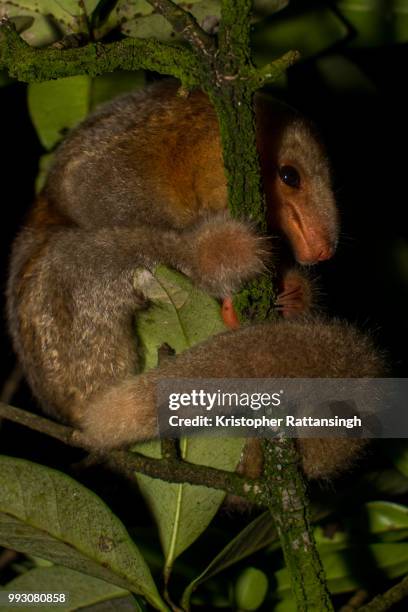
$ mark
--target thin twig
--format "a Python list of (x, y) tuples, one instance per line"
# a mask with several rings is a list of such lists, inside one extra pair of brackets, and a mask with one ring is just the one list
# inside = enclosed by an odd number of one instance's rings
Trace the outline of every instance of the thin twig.
[(23, 379), (23, 374), (20, 365), (16, 364), (5, 381), (0, 393), (0, 401), (6, 403), (10, 402), (12, 399)]
[(393, 605), (404, 600), (404, 599), (408, 598), (408, 574), (397, 584), (382, 594), (377, 596), (368, 603), (357, 610), (360, 612), (384, 612), (392, 608)]
[(368, 598), (368, 593), (365, 589), (360, 589), (355, 592), (349, 600), (346, 605), (345, 605), (340, 608), (339, 612), (354, 612), (359, 609), (362, 605)]
[(74, 441), (75, 430), (73, 428), (57, 423), (46, 418), (29, 412), (25, 410), (0, 402), (0, 418), (6, 419), (14, 422), (34, 430), (38, 432), (46, 434), (66, 444), (74, 446), (78, 446)]
[(194, 50), (204, 55), (214, 54), (216, 48), (214, 38), (202, 29), (192, 14), (179, 6), (170, 0), (147, 0), (150, 5), (159, 13), (165, 17), (172, 26), (175, 32), (181, 35), (183, 39), (190, 43)]
[(199, 84), (197, 75), (198, 67), (196, 56), (192, 51), (186, 48), (150, 39), (138, 39), (130, 38), (110, 43), (92, 42), (79, 48), (60, 49), (50, 48), (33, 48), (20, 37), (12, 23), (3, 18), (0, 22), (0, 68), (6, 69), (12, 77), (25, 82), (35, 82), (83, 74), (94, 76), (115, 71), (119, 69), (128, 70), (147, 69), (178, 78), (187, 86), (191, 87)]

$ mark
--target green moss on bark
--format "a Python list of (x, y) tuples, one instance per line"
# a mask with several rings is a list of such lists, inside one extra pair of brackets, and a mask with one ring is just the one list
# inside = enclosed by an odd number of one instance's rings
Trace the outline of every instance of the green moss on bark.
[(32, 48), (22, 40), (11, 23), (3, 22), (0, 28), (0, 67), (6, 68), (11, 76), (23, 82), (38, 82), (82, 74), (94, 76), (111, 72), (119, 69), (128, 70), (146, 69), (173, 76), (179, 79), (185, 87), (190, 88), (199, 84), (198, 78), (199, 68), (196, 56), (189, 50), (180, 46), (172, 45), (153, 40), (127, 39), (112, 43), (90, 43), (82, 47), (64, 50), (51, 48), (39, 49)]
[(299, 459), (293, 439), (277, 438), (263, 440), (264, 462), (264, 484), (267, 488), (268, 505), (271, 511), (280, 540), (286, 564), (291, 577), (292, 588), (299, 612), (305, 612), (315, 610), (322, 612), (330, 612), (334, 610), (326, 583), (324, 571), (316, 546), (311, 525), (309, 507), (305, 484), (299, 468)]

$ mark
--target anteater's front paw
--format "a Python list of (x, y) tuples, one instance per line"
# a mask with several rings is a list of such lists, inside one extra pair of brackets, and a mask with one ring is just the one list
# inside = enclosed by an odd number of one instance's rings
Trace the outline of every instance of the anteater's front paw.
[(237, 291), (244, 282), (265, 271), (270, 255), (270, 244), (268, 239), (257, 235), (250, 225), (229, 218), (225, 215), (220, 215), (205, 221), (196, 230), (195, 243), (196, 247), (195, 258), (195, 271), (196, 279), (200, 286), (214, 295), (221, 297), (227, 296)]

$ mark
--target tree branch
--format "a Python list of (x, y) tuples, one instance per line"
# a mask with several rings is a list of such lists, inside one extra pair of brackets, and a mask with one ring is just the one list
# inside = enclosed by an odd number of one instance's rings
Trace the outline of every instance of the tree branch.
[(11, 76), (25, 82), (31, 82), (48, 80), (81, 74), (87, 74), (93, 76), (114, 71), (118, 69), (129, 70), (146, 69), (173, 76), (181, 80), (183, 85), (190, 88), (199, 84), (198, 77), (199, 68), (196, 56), (189, 49), (149, 39), (144, 40), (129, 38), (114, 43), (90, 43), (80, 48), (66, 49), (45, 48), (41, 49), (31, 47), (19, 36), (13, 24), (4, 18), (0, 23), (0, 68), (6, 68)]
[(396, 585), (384, 593), (377, 596), (368, 603), (357, 610), (360, 612), (384, 612), (392, 608), (392, 606), (408, 597), (408, 574)]
[(170, 0), (146, 0), (156, 11), (165, 17), (172, 26), (175, 32), (181, 35), (183, 39), (190, 43), (193, 49), (204, 56), (212, 54), (216, 51), (215, 39), (204, 31), (199, 25), (193, 15)]
[(250, 71), (249, 77), (252, 81), (254, 89), (256, 90), (262, 87), (268, 83), (276, 81), (286, 70), (300, 59), (300, 53), (294, 49), (286, 53), (281, 57), (259, 68), (255, 68)]
[(136, 453), (125, 451), (112, 451), (106, 458), (106, 463), (114, 468), (118, 468), (122, 471), (133, 474), (137, 472), (172, 483), (186, 483), (221, 490), (233, 495), (243, 497), (258, 505), (264, 505), (264, 487), (262, 481), (246, 478), (236, 473), (184, 461), (180, 459), (168, 458), (156, 459)]
[(36, 415), (20, 408), (9, 405), (3, 402), (0, 402), (0, 419), (6, 419), (36, 431), (50, 436), (68, 445), (76, 446), (74, 439), (75, 430), (71, 427), (60, 424), (39, 415)]
[(310, 513), (305, 482), (299, 468), (299, 457), (295, 447), (294, 439), (282, 438), (267, 439), (263, 441), (265, 470), (264, 475), (264, 482), (269, 492), (269, 506), (280, 540), (286, 564), (289, 571), (296, 601), (300, 610), (309, 610), (330, 611), (334, 610), (326, 583), (324, 571), (316, 546), (311, 525)]
[[(235, 473), (187, 462), (177, 458), (172, 452), (168, 452), (162, 459), (148, 457), (136, 452), (132, 452), (124, 450), (113, 450), (106, 454), (100, 454), (98, 463), (105, 463), (111, 467), (132, 476), (137, 472), (172, 483), (187, 483), (222, 490), (233, 495), (244, 497), (256, 504), (262, 505), (264, 488), (260, 481), (247, 478)], [(68, 445), (88, 450), (92, 450), (85, 443), (80, 431), (76, 430), (70, 426), (62, 425), (51, 420), (16, 407), (0, 402), (0, 417), (9, 420), (56, 439)]]
[(252, 7), (252, 0), (222, 0), (221, 3), (221, 18), (218, 37), (220, 53), (222, 56), (222, 61), (228, 68), (229, 73), (233, 75), (244, 69), (249, 65), (252, 66), (250, 50), (250, 31), (251, 25), (250, 18)]

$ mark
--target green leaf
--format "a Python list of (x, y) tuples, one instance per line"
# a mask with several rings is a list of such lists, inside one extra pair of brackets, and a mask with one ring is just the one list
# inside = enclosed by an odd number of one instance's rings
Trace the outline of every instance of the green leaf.
[(248, 525), (232, 540), (228, 543), (199, 576), (192, 581), (185, 590), (182, 599), (182, 606), (187, 609), (189, 608), (190, 600), (192, 594), (200, 584), (250, 555), (276, 541), (278, 537), (269, 511), (261, 514)]
[[(117, 25), (121, 25), (122, 32), (129, 36), (137, 38), (148, 38), (152, 37), (163, 41), (176, 40), (182, 38), (173, 32), (172, 26), (162, 15), (154, 14), (152, 6), (144, 0), (135, 0), (131, 3), (123, 0), (117, 4), (115, 17)], [(176, 4), (188, 11), (194, 16), (201, 27), (208, 31), (212, 31), (219, 21), (221, 13), (221, 0), (176, 0)], [(272, 14), (287, 6), (289, 0), (255, 0), (254, 4), (253, 19), (255, 21)]]
[(134, 284), (137, 291), (141, 291), (152, 303), (149, 309), (139, 314), (137, 320), (137, 332), (142, 346), (144, 359), (144, 369), (148, 369), (156, 366), (158, 362), (158, 349), (165, 343), (174, 349), (177, 354), (215, 334), (226, 331), (221, 315), (221, 308), (216, 300), (194, 286), (188, 278), (180, 273), (159, 265), (153, 273), (141, 268), (135, 273)]
[[(223, 491), (211, 489), (203, 486), (195, 486), (188, 484), (171, 484), (138, 473), (137, 478), (141, 491), (153, 514), (158, 527), (161, 542), (165, 558), (165, 577), (169, 576), (175, 559), (195, 541), (204, 531), (215, 515), (225, 496)], [(237, 438), (213, 438), (195, 437), (182, 439), (180, 444), (182, 457), (187, 461), (198, 464), (231, 471), (235, 469), (239, 461), (245, 440)], [(159, 441), (134, 447), (138, 451), (150, 456), (161, 457)]]
[[(194, 579), (187, 587), (184, 592), (182, 599), (182, 606), (189, 609), (190, 599), (193, 593), (202, 583), (228, 568), (260, 550), (267, 547), (272, 550), (279, 546), (279, 539), (269, 511), (266, 511), (258, 516), (231, 540), (217, 555), (199, 576)], [(313, 522), (325, 517), (329, 511), (312, 506), (312, 518)], [(320, 529), (316, 528), (316, 533)]]
[(165, 18), (165, 17), (159, 14), (154, 14), (141, 17), (137, 16), (132, 19), (123, 22), (122, 31), (126, 36), (142, 39), (153, 38), (163, 41), (169, 41), (172, 37), (172, 26)]
[[(210, 336), (226, 329), (221, 317), (221, 310), (218, 302), (194, 286), (190, 280), (180, 273), (159, 265), (153, 273), (143, 269), (136, 270), (134, 281), (134, 287), (150, 300), (151, 306), (137, 317), (137, 331), (145, 361), (144, 368), (148, 369), (157, 365), (159, 348), (165, 343), (178, 353), (204, 340)], [(168, 578), (175, 559), (195, 541), (211, 521), (225, 497), (225, 492), (186, 484), (172, 484), (142, 475), (137, 476), (141, 490), (151, 509), (156, 520), (165, 557), (165, 574)], [(187, 461), (226, 470), (234, 470), (238, 464), (245, 441), (237, 438), (224, 438), (220, 444), (220, 438), (194, 437), (181, 440), (181, 456)], [(160, 444), (156, 442), (134, 448), (151, 456), (160, 457)]]
[(27, 3), (4, 2), (0, 3), (0, 18), (7, 17), (14, 23), (19, 32), (24, 19), (26, 25), (21, 31), (22, 38), (30, 45), (36, 47), (41, 47), (46, 46), (54, 42), (62, 35), (54, 25), (51, 19), (47, 16), (37, 12), (33, 6), (36, 3), (28, 1)]
[(62, 140), (66, 133), (81, 121), (88, 115), (90, 108), (91, 87), (92, 81), (91, 77), (84, 75), (80, 75), (56, 80), (30, 84), (28, 88), (28, 105), (31, 118), (43, 146), (48, 150), (52, 149), (56, 144)]
[(37, 195), (40, 192), (44, 185), (50, 168), (52, 164), (54, 157), (54, 153), (53, 152), (49, 153), (46, 153), (40, 157), (39, 162), (38, 171), (35, 182), (35, 191)]
[(268, 580), (263, 571), (253, 567), (249, 567), (242, 571), (237, 580), (235, 587), (235, 598), (238, 610), (253, 611), (258, 609), (262, 604), (265, 598), (268, 588)]
[[(352, 544), (353, 538), (345, 532), (338, 531), (330, 538), (326, 536), (323, 528), (317, 527), (314, 531), (317, 547), (324, 566), (329, 588), (332, 593), (341, 593), (353, 590), (361, 585), (354, 569), (356, 565), (363, 568), (367, 567), (365, 578), (369, 581), (373, 566), (389, 578), (397, 578), (408, 571), (408, 544), (367, 544), (367, 552), (363, 548), (355, 549)], [(359, 533), (366, 531), (388, 541), (405, 538), (408, 532), (408, 508), (399, 504), (380, 501), (373, 501), (364, 505), (364, 514)], [(289, 578), (285, 569), (277, 571), (278, 587), (279, 596), (290, 592)], [(288, 611), (292, 601), (288, 598)], [(284, 606), (278, 610), (285, 610)]]
[(386, 444), (382, 447), (384, 451), (391, 459), (396, 468), (405, 476), (408, 477), (408, 441), (404, 439), (405, 440), (400, 440), (392, 440), (392, 444)]
[(379, 536), (384, 540), (393, 541), (406, 538), (408, 534), (408, 508), (402, 505), (390, 502), (382, 501), (372, 501), (365, 504), (365, 515), (363, 518), (370, 533)]
[(325, 530), (321, 527), (316, 527), (314, 530), (314, 535), (317, 546), (319, 553), (327, 553), (342, 550), (350, 546), (350, 539), (347, 533), (343, 531), (338, 530), (331, 536), (326, 535)]
[(98, 0), (84, 0), (85, 15), (81, 3), (76, 0), (7, 0), (0, 3), (0, 18), (6, 16), (13, 19), (31, 18), (31, 24), (23, 31), (22, 36), (28, 44), (39, 47), (48, 45), (69, 34), (87, 31), (87, 21), (98, 3)]
[[(36, 568), (27, 572), (11, 581), (0, 589), (9, 592), (31, 592), (54, 593), (63, 593), (67, 595), (67, 604), (58, 606), (58, 610), (73, 611), (102, 602), (124, 597), (129, 595), (128, 591), (107, 582), (61, 566), (52, 566), (43, 568)], [(13, 605), (13, 612), (26, 612), (27, 606)], [(57, 606), (43, 603), (40, 608), (56, 608)], [(133, 610), (143, 610), (134, 599)]]
[(142, 556), (121, 522), (96, 495), (69, 477), (55, 470), (23, 460), (2, 456), (0, 460), (0, 545), (15, 550), (47, 559), (53, 562), (90, 575), (142, 595), (158, 610), (168, 610), (158, 593), (149, 570)]
[(391, 15), (392, 25), (391, 23), (392, 33), (392, 37), (391, 39), (393, 43), (406, 43), (408, 40), (408, 0), (394, 0)]
[(353, 46), (367, 47), (378, 46), (388, 44), (402, 43), (408, 41), (408, 4), (407, 0), (388, 0), (385, 2), (382, 0), (341, 0), (337, 2), (337, 7), (341, 14), (351, 25), (355, 32), (355, 36), (352, 42)]
[(35, 568), (39, 568), (52, 567), (54, 564), (52, 562), (42, 558), (26, 554), (28, 555), (25, 555), (29, 561), (30, 561), (34, 564)]
[(298, 608), (295, 601), (291, 598), (287, 598), (285, 599), (284, 599), (278, 603), (273, 607), (273, 612), (298, 612)]
[(265, 24), (261, 23), (256, 26), (252, 37), (255, 61), (257, 65), (262, 65), (271, 61), (291, 49), (299, 50), (303, 58), (309, 57), (327, 49), (347, 36), (348, 30), (340, 18), (328, 8), (322, 7), (303, 10), (295, 14), (288, 12), (284, 12)]
[(141, 600), (136, 601), (134, 596), (126, 596), (128, 597), (117, 598), (94, 604), (80, 609), (85, 612), (147, 612), (148, 609), (146, 604)]
[[(30, 18), (30, 23), (24, 28), (23, 37), (31, 46), (46, 46), (72, 33), (88, 33), (89, 24), (91, 24), (94, 40), (99, 40), (115, 28), (130, 36), (142, 38), (151, 37), (161, 40), (173, 40), (177, 38), (174, 34), (170, 25), (164, 17), (154, 14), (152, 6), (144, 0), (120, 0), (113, 4), (113, 10), (109, 11), (109, 4), (104, 0), (84, 0), (85, 13), (78, 0), (0, 0), (0, 17), (7, 15), (15, 21)], [(176, 0), (176, 3), (192, 13), (203, 28), (211, 30), (218, 22), (220, 15), (220, 0)], [(254, 0), (253, 20), (257, 20), (272, 14), (287, 6), (289, 0)]]
[(91, 111), (100, 104), (122, 94), (141, 87), (145, 85), (145, 72), (141, 70), (139, 71), (119, 71), (98, 76), (92, 80), (92, 93), (89, 105)]
[(144, 81), (144, 73), (140, 71), (134, 72), (128, 72), (124, 71), (100, 76), (95, 78), (85, 75), (81, 75), (38, 83), (33, 83), (28, 86), (28, 103), (30, 115), (41, 142), (47, 150), (51, 150), (64, 138), (68, 131), (84, 120), (91, 111), (99, 104), (120, 94), (143, 85)]
[(276, 13), (284, 8), (289, 5), (289, 0), (254, 0), (253, 5), (253, 9), (255, 16), (260, 15), (270, 15)]
[[(408, 543), (376, 543), (368, 545), (367, 549), (352, 547), (342, 551), (320, 554), (330, 592), (334, 594), (348, 592), (362, 586), (362, 580), (368, 581), (373, 578), (373, 568), (387, 578), (392, 579), (408, 573)], [(277, 583), (277, 595), (283, 598), (289, 596), (290, 590), (290, 579), (286, 567), (274, 573)], [(360, 577), (356, 576), (354, 569), (357, 565), (360, 569)]]

